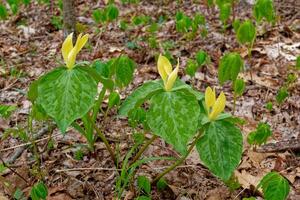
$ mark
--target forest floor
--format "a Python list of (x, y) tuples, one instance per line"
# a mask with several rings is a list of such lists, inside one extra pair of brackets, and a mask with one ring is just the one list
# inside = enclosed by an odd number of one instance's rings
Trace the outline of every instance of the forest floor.
[[(300, 79), (298, 78), (289, 89), (289, 96), (282, 105), (275, 104), (275, 97), (279, 89), (285, 82), (289, 73), (293, 72), (296, 56), (300, 55), (300, 2), (292, 0), (276, 1), (276, 10), (280, 20), (275, 26), (263, 25), (259, 31), (252, 53), (253, 58), (249, 61), (247, 57), (247, 49), (237, 44), (233, 30), (229, 28), (223, 33), (217, 9), (209, 9), (202, 3), (192, 3), (192, 1), (184, 1), (179, 6), (174, 0), (167, 3), (156, 0), (150, 1), (144, 0), (137, 4), (124, 5), (117, 3), (120, 13), (120, 18), (130, 21), (133, 16), (143, 14), (157, 20), (162, 16), (167, 16), (167, 21), (160, 26), (157, 36), (158, 43), (170, 46), (169, 50), (175, 58), (180, 58), (180, 67), (179, 78), (194, 85), (202, 93), (207, 86), (215, 86), (218, 91), (222, 89), (218, 83), (217, 70), (219, 60), (226, 51), (235, 51), (241, 54), (245, 60), (246, 64), (253, 71), (253, 80), (251, 81), (249, 69), (241, 75), (247, 82), (246, 90), (243, 96), (237, 100), (236, 116), (246, 119), (247, 123), (241, 127), (245, 141), (242, 160), (235, 174), (241, 185), (240, 189), (232, 191), (202, 165), (197, 152), (192, 152), (184, 164), (166, 176), (169, 186), (165, 192), (152, 191), (152, 199), (176, 199), (185, 200), (194, 199), (205, 200), (242, 199), (243, 197), (256, 196), (261, 200), (260, 193), (253, 189), (266, 173), (274, 169), (287, 178), (291, 186), (289, 200), (300, 200), (300, 160), (299, 153), (300, 147)], [(0, 136), (3, 136), (4, 130), (15, 127), (20, 131), (27, 126), (27, 118), (31, 104), (26, 95), (30, 83), (63, 62), (61, 56), (61, 48), (64, 33), (51, 23), (51, 17), (60, 15), (58, 7), (33, 3), (27, 7), (22, 7), (20, 13), (0, 23), (0, 104), (15, 105), (19, 107), (9, 120), (0, 119)], [(95, 153), (91, 154), (85, 151), (82, 160), (75, 160), (74, 153), (87, 141), (73, 129), (69, 129), (64, 136), (55, 128), (51, 141), (45, 133), (38, 143), (41, 160), (41, 166), (49, 191), (48, 199), (113, 199), (116, 173), (109, 155), (101, 141), (97, 141)], [(155, 49), (151, 48), (144, 39), (147, 30), (142, 26), (135, 26), (126, 31), (121, 31), (118, 22), (109, 23), (105, 31), (101, 33), (96, 32), (101, 26), (94, 23), (91, 17), (91, 9), (106, 6), (102, 1), (76, 1), (77, 16), (81, 29), (90, 34), (88, 48), (84, 48), (78, 56), (78, 60), (92, 60), (96, 59), (107, 60), (125, 53), (138, 64), (133, 82), (121, 92), (123, 99), (145, 81), (158, 78), (156, 67), (155, 56), (163, 51), (162, 45)], [(27, 180), (26, 182), (10, 170), (6, 170), (1, 176), (13, 183), (13, 187), (8, 189), (0, 183), (0, 200), (10, 198), (17, 187), (27, 193), (36, 181), (32, 148), (23, 148), (20, 155), (10, 165)], [(119, 147), (119, 153), (122, 160), (132, 144), (132, 130), (128, 125), (127, 120), (116, 117), (117, 109), (109, 111), (105, 124), (99, 115), (99, 123), (113, 147)], [(208, 38), (197, 37), (190, 41), (175, 31), (175, 14), (179, 9), (191, 16), (196, 12), (201, 12), (206, 18), (208, 26)], [(274, 133), (268, 141), (269, 145), (254, 149), (246, 142), (247, 135), (256, 128), (257, 124), (262, 121), (269, 123)], [(199, 70), (193, 80), (183, 73), (188, 59), (193, 57), (199, 49), (205, 50), (211, 56), (211, 63)], [(20, 139), (11, 136), (0, 140), (0, 157), (7, 162), (19, 150), (18, 145), (23, 144)], [(144, 156), (179, 156), (174, 150), (160, 139), (156, 139), (146, 152)], [(156, 161), (145, 164), (139, 168), (138, 173), (153, 178), (173, 161)], [(252, 6), (245, 1), (241, 1), (236, 8), (237, 17), (243, 19), (251, 17)], [(233, 98), (230, 84), (225, 84), (222, 88), (228, 100), (226, 110), (232, 112)], [(42, 130), (46, 125), (36, 121), (34, 130)], [(129, 190), (124, 193), (124, 199), (133, 199), (133, 193)], [(269, 101), (273, 102), (273, 111), (268, 111), (265, 106)], [(51, 142), (52, 148), (47, 148)], [(299, 76), (299, 71), (294, 72)]]

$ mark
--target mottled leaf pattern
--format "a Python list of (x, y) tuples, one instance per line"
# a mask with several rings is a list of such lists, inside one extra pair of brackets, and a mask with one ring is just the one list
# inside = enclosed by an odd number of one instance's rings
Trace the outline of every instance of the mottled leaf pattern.
[(188, 141), (192, 139), (195, 134), (197, 130), (200, 111), (199, 105), (195, 95), (188, 92), (188, 90), (177, 90), (170, 92), (162, 92), (155, 95), (151, 98), (150, 108), (147, 114), (147, 122), (150, 128), (154, 134), (159, 136), (163, 138), (166, 142), (172, 145), (176, 150), (182, 154), (185, 154), (187, 151), (187, 145)]
[(210, 123), (208, 128), (204, 131), (203, 135), (197, 143), (196, 146), (201, 159), (204, 163), (212, 172), (214, 174), (219, 177), (224, 181), (228, 180), (239, 163), (242, 155), (242, 136), (241, 131), (229, 122), (225, 121), (215, 121)]
[(258, 187), (262, 187), (263, 192), (266, 200), (285, 200), (287, 197), (289, 193), (290, 187), (288, 181), (278, 173), (276, 172), (271, 172), (266, 175), (263, 178), (259, 184)]
[(39, 82), (38, 89), (38, 103), (44, 108), (45, 112), (55, 120), (58, 126), (62, 132), (65, 132), (68, 126), (75, 120), (81, 117), (87, 113), (94, 103), (94, 100), (97, 93), (97, 84), (95, 80), (81, 67), (76, 67), (70, 70), (64, 67), (60, 67), (50, 72), (41, 78)]
[(133, 92), (124, 102), (121, 106), (119, 110), (119, 115), (122, 116), (128, 116), (129, 111), (133, 110), (135, 108), (141, 104), (148, 98), (149, 98), (154, 94), (160, 91), (163, 91), (163, 84), (161, 80), (156, 80), (158, 81), (150, 81), (145, 83)]

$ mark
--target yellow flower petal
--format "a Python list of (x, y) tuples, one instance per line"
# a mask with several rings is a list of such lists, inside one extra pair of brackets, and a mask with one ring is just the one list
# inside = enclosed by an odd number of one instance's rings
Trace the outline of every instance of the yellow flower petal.
[(211, 87), (207, 87), (205, 91), (205, 102), (207, 109), (208, 109), (214, 105), (216, 100), (216, 98), (215, 89), (212, 90)]
[(172, 72), (172, 66), (168, 59), (164, 56), (163, 57), (160, 53), (157, 64), (158, 71), (160, 75), (164, 82), (168, 81), (167, 80), (168, 75)]
[(170, 91), (172, 88), (177, 78), (179, 69), (179, 61), (176, 67), (171, 73), (168, 77), (167, 82), (165, 84), (165, 89), (166, 91)]
[(71, 33), (71, 35), (70, 33), (64, 41), (62, 45), (61, 51), (62, 51), (63, 58), (64, 60), (66, 64), (67, 62), (68, 56), (70, 52), (73, 48), (73, 43), (72, 41), (73, 37), (73, 33)]
[(76, 49), (76, 54), (78, 54), (80, 50), (81, 50), (88, 40), (89, 36), (90, 35), (86, 34), (85, 34), (83, 37), (81, 33), (78, 37), (75, 47)]
[(83, 47), (86, 43), (88, 39), (88, 34), (87, 34), (83, 36), (81, 35), (83, 34), (79, 34), (79, 37), (78, 35), (76, 43), (75, 45), (71, 50), (68, 55), (67, 59), (66, 64), (69, 69), (72, 69), (75, 64), (76, 58), (76, 57), (79, 52)]
[(220, 94), (212, 108), (212, 111), (209, 116), (209, 119), (212, 120), (216, 119), (219, 114), (224, 110), (226, 102), (226, 98), (224, 93), (222, 91), (221, 94)]

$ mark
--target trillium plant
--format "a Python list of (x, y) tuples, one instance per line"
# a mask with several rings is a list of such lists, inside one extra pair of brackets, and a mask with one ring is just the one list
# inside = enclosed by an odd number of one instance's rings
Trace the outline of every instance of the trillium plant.
[(147, 82), (138, 88), (124, 101), (119, 110), (119, 116), (128, 116), (137, 109), (144, 108), (143, 104), (148, 104), (145, 121), (155, 138), (159, 137), (164, 140), (174, 148), (177, 152), (181, 154), (181, 158), (175, 161), (175, 163), (156, 177), (152, 182), (158, 182), (161, 178), (183, 162), (195, 146), (202, 161), (210, 170), (214, 174), (221, 179), (225, 181), (229, 180), (241, 160), (242, 150), (242, 136), (241, 131), (237, 128), (231, 115), (223, 112), (226, 104), (226, 97), (222, 91), (217, 99), (215, 89), (207, 88), (204, 94), (195, 90), (177, 78), (179, 67), (179, 61), (174, 70), (171, 64), (166, 57), (160, 55), (157, 64), (158, 72), (163, 80), (155, 80)]

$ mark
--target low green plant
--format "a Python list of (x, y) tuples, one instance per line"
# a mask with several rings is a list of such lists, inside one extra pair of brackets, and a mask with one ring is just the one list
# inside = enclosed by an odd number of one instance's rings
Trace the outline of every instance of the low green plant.
[(195, 56), (195, 60), (191, 59), (190, 58), (187, 62), (186, 73), (192, 77), (194, 77), (197, 70), (204, 65), (209, 63), (210, 62), (210, 58), (206, 52), (202, 50), (201, 50), (197, 52)]
[(92, 16), (95, 22), (98, 23), (107, 23), (117, 19), (119, 15), (119, 11), (117, 7), (113, 4), (109, 4), (103, 9), (97, 9), (92, 12)]
[(300, 70), (300, 57), (299, 55), (296, 59), (296, 66), (295, 64), (296, 69)]
[(260, 145), (266, 143), (268, 138), (272, 135), (272, 131), (270, 125), (266, 123), (260, 122), (257, 127), (256, 130), (250, 133), (249, 134), (247, 139), (249, 144), (254, 145)]
[(200, 29), (201, 36), (205, 37), (207, 35), (206, 22), (205, 18), (202, 14), (198, 13), (194, 15), (194, 18), (192, 18), (184, 14), (184, 13), (180, 11), (176, 13), (175, 23), (176, 21), (176, 30), (177, 32), (185, 34), (188, 39), (192, 39), (196, 37), (197, 35), (197, 31)]
[(31, 199), (34, 200), (46, 200), (46, 199), (48, 195), (48, 190), (46, 186), (43, 182), (39, 182), (35, 184), (32, 188), (30, 194)]
[(268, 22), (272, 22), (274, 25), (276, 18), (276, 14), (274, 6), (272, 0), (257, 0), (253, 8), (253, 15), (258, 23), (259, 23), (264, 19)]
[(12, 112), (16, 110), (17, 108), (16, 106), (10, 105), (0, 105), (0, 117), (5, 118), (9, 118), (11, 116)]
[(281, 104), (286, 100), (289, 95), (288, 89), (287, 88), (283, 86), (283, 87), (280, 88), (277, 93), (276, 98), (276, 102), (279, 104)]

